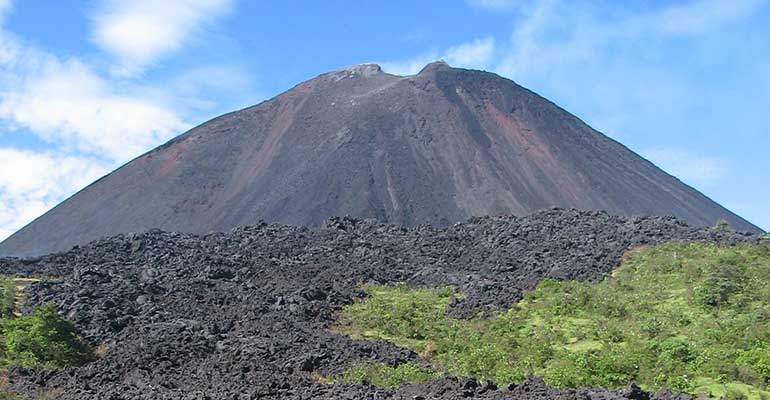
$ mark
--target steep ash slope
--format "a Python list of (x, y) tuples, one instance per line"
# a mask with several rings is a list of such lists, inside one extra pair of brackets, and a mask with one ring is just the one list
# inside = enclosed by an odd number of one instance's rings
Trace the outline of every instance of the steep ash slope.
[(623, 393), (547, 389), (536, 380), (515, 388), (493, 388), (468, 381), (446, 380), (389, 391), (360, 386), (330, 386), (319, 383), (314, 374), (330, 374), (362, 359), (394, 363), (420, 360), (415, 354), (386, 343), (354, 340), (328, 330), (342, 306), (363, 295), (361, 284), (405, 282), (411, 285), (454, 285), (468, 296), (451, 307), (454, 314), (464, 316), (507, 307), (519, 298), (521, 291), (545, 276), (596, 281), (614, 268), (628, 247), (674, 240), (704, 240), (730, 243), (761, 240), (757, 236), (690, 227), (677, 219), (652, 217), (627, 219), (600, 212), (549, 210), (526, 217), (483, 217), (445, 228), (420, 227), (408, 229), (355, 219), (331, 219), (318, 229), (263, 224), (202, 236), (158, 232), (114, 236), (65, 253), (29, 260), (0, 260), (0, 269), (6, 273), (55, 275), (61, 282), (43, 282), (29, 287), (29, 307), (46, 302), (54, 302), (93, 345), (106, 343), (110, 350), (104, 358), (81, 368), (48, 372), (12, 371), (9, 387), (23, 392), (55, 387), (64, 389), (61, 399), (231, 399), (235, 398), (340, 399), (460, 398), (466, 393), (481, 398), (583, 398), (590, 393), (616, 399)]
[(201, 234), (264, 221), (316, 226), (332, 215), (348, 215), (407, 226), (421, 224), (446, 225), (475, 216), (507, 214), (522, 215), (553, 206), (606, 211), (620, 215), (675, 215), (695, 225), (711, 225), (724, 218), (736, 229), (757, 232), (757, 228), (541, 97), (492, 73), (452, 68), (440, 62), (428, 65), (420, 74), (404, 77), (383, 73), (377, 65), (360, 65), (317, 77), (259, 105), (216, 118), (138, 158), (70, 198), (0, 244), (0, 255), (30, 256), (63, 250), (104, 236), (153, 229)]

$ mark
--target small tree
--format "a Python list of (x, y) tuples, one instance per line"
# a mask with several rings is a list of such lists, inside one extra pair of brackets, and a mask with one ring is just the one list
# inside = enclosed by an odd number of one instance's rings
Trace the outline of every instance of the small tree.
[(730, 232), (735, 230), (732, 227), (729, 222), (723, 219), (718, 219), (720, 220), (717, 220), (713, 228), (712, 229), (718, 232)]
[(32, 314), (2, 321), (2, 348), (3, 358), (0, 362), (6, 366), (20, 366), (28, 368), (53, 368), (83, 364), (91, 358), (91, 353), (88, 347), (77, 337), (73, 324), (60, 316), (52, 305), (45, 305), (35, 310)]

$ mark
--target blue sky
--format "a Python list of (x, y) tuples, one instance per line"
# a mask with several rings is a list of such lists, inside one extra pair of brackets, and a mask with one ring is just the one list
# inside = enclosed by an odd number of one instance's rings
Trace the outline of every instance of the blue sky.
[(443, 59), (452, 65), (493, 71), (541, 94), (759, 226), (770, 229), (770, 175), (770, 0), (609, 1), (525, 0), (393, 1), (381, 2), (342, 1), (132, 0), (51, 1), (47, 0), (0, 0), (0, 240), (97, 178), (147, 150), (220, 113), (258, 103), (321, 73), (364, 62), (378, 62), (387, 72), (410, 75), (432, 60)]

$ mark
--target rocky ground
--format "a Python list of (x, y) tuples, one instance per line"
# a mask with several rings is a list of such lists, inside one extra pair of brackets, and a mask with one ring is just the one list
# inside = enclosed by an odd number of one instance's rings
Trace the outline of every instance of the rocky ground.
[[(672, 217), (621, 218), (598, 212), (547, 210), (525, 217), (483, 217), (446, 228), (421, 227), (406, 229), (368, 221), (343, 218), (331, 219), (320, 229), (265, 224), (238, 228), (230, 232), (196, 236), (156, 231), (115, 236), (63, 253), (35, 259), (0, 261), (2, 274), (32, 275), (42, 274), (59, 278), (28, 287), (27, 309), (48, 301), (57, 305), (92, 345), (108, 350), (101, 359), (79, 368), (40, 372), (13, 369), (8, 387), (25, 393), (59, 388), (63, 399), (449, 399), (472, 397), (494, 399), (575, 399), (648, 398), (635, 387), (619, 391), (548, 388), (535, 378), (516, 386), (500, 388), (466, 379), (446, 378), (426, 384), (386, 390), (365, 386), (319, 384), (317, 376), (332, 373), (362, 359), (396, 364), (407, 361), (422, 362), (416, 354), (386, 343), (354, 340), (329, 331), (338, 309), (363, 295), (362, 284), (405, 282), (414, 286), (451, 284), (468, 296), (451, 306), (452, 314), (463, 317), (507, 307), (543, 277), (598, 281), (617, 266), (627, 248), (673, 240), (684, 241), (702, 240), (729, 243), (760, 240), (759, 236), (691, 227)], [(672, 398), (671, 393), (660, 393), (661, 398)]]

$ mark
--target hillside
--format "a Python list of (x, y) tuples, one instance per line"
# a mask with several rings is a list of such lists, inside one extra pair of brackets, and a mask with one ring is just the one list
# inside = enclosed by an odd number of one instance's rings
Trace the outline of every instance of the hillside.
[(755, 232), (759, 229), (543, 98), (509, 80), (491, 73), (453, 68), (437, 61), (411, 77), (386, 74), (376, 65), (359, 65), (313, 78), (261, 104), (216, 118), (141, 156), (77, 193), (0, 244), (0, 256), (30, 256), (65, 250), (105, 236), (154, 229), (201, 234), (264, 221), (316, 227), (331, 216), (347, 215), (405, 226), (424, 224), (444, 226), (475, 216), (510, 214), (522, 216), (551, 206), (606, 211), (618, 215), (673, 215), (697, 226), (710, 226), (722, 218), (738, 230)]
[(244, 398), (304, 399), (377, 398), (381, 399), (452, 398), (471, 396), (479, 398), (583, 398), (589, 394), (605, 398), (643, 398), (640, 390), (555, 389), (534, 378), (501, 387), (462, 377), (446, 377), (396, 388), (379, 388), (371, 385), (331, 384), (325, 380), (364, 360), (394, 366), (410, 363), (427, 368), (426, 358), (388, 341), (358, 340), (335, 329), (343, 308), (367, 297), (364, 286), (403, 283), (412, 288), (449, 286), (463, 295), (450, 303), (447, 315), (462, 320), (479, 314), (490, 315), (509, 308), (543, 278), (597, 282), (608, 276), (630, 248), (673, 241), (698, 241), (728, 244), (762, 242), (760, 236), (691, 226), (678, 219), (661, 217), (623, 218), (600, 212), (552, 209), (524, 217), (482, 217), (444, 228), (429, 227), (405, 228), (358, 219), (329, 219), (318, 229), (265, 223), (202, 236), (157, 231), (113, 236), (67, 252), (35, 259), (0, 261), (0, 271), (13, 276), (46, 276), (25, 289), (27, 312), (44, 303), (53, 303), (93, 348), (100, 348), (101, 357), (79, 368), (44, 370), (9, 370), (6, 390), (29, 394), (54, 389), (61, 392), (60, 399), (221, 399)]

